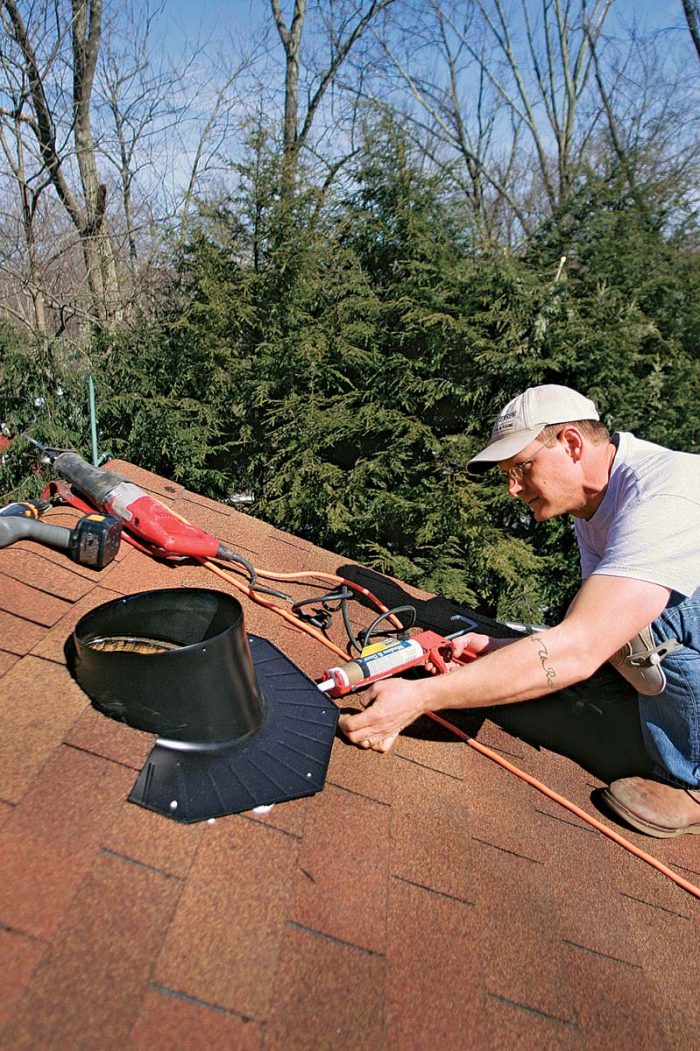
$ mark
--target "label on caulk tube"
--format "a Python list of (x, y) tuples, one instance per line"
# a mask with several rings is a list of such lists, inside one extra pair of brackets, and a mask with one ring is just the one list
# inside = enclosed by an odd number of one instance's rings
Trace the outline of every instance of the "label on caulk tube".
[(344, 669), (348, 677), (348, 685), (353, 685), (364, 680), (393, 670), (408, 662), (422, 657), (424, 653), (423, 648), (420, 643), (412, 640), (399, 640), (376, 652), (359, 657)]

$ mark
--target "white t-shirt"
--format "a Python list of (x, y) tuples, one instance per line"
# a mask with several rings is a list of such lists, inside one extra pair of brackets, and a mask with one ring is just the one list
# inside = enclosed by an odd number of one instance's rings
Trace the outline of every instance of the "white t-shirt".
[(684, 595), (700, 598), (700, 455), (678, 452), (638, 439), (632, 433), (620, 432), (612, 437), (618, 448), (608, 486), (602, 502), (591, 520), (575, 519), (575, 529), (580, 551), (583, 581), (595, 573), (644, 580), (667, 587)]

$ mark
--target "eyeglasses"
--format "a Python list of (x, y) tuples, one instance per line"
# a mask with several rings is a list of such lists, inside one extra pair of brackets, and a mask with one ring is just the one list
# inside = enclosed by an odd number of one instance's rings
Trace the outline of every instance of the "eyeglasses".
[(522, 483), (526, 469), (529, 468), (538, 455), (546, 448), (553, 446), (558, 438), (559, 433), (551, 438), (548, 442), (542, 444), (532, 457), (524, 461), (514, 464), (510, 468), (501, 471), (502, 476), (510, 482)]

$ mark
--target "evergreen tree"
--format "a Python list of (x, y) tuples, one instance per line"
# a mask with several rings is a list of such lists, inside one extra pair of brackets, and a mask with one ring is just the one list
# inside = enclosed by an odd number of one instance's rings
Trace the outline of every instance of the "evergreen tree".
[[(281, 193), (280, 155), (259, 123), (251, 129), (249, 156), (239, 168), (237, 193), (201, 205), (186, 242), (174, 245), (163, 308), (153, 318), (78, 353), (55, 341), (29, 346), (5, 329), (0, 385), (1, 419), (48, 444), (89, 449), (85, 380), (90, 369), (96, 377), (102, 449), (219, 499), (241, 489), (255, 492), (254, 514), (332, 550), (424, 588), (506, 619), (555, 621), (579, 584), (577, 551), (569, 519), (537, 524), (496, 475), (475, 483), (466, 477), (465, 462), (487, 439), (495, 413), (513, 395), (534, 384), (557, 381), (578, 388), (596, 399), (608, 424), (678, 448), (698, 450), (697, 416), (700, 278), (696, 219), (681, 194), (660, 186), (637, 186), (631, 195), (623, 182), (590, 180), (519, 256), (473, 243), (463, 205), (418, 161), (399, 129), (383, 123), (369, 132), (344, 198), (309, 187), (300, 168), (295, 194)], [(27, 462), (17, 444), (0, 476), (4, 493), (27, 479)]]
[(58, 340), (24, 338), (8, 325), (0, 327), (0, 423), (11, 437), (12, 444), (0, 461), (0, 503), (38, 494), (50, 476), (39, 450), (30, 440), (52, 448), (90, 447), (87, 382), (91, 364), (85, 354)]
[(568, 257), (565, 277), (556, 290), (553, 314), (544, 345), (547, 375), (585, 390), (598, 402), (611, 429), (633, 430), (650, 440), (689, 451), (700, 451), (700, 435), (695, 408), (700, 390), (700, 264), (697, 217), (680, 188), (656, 183), (638, 184), (633, 195), (622, 178), (588, 183), (533, 245), (528, 257), (528, 265), (553, 267), (561, 254)]
[(359, 554), (380, 569), (460, 601), (472, 601), (490, 612), (541, 620), (543, 602), (538, 578), (543, 566), (531, 547), (531, 529), (513, 509), (500, 482), (467, 480), (463, 464), (482, 442), (501, 403), (532, 381), (539, 367), (531, 330), (542, 288), (532, 275), (504, 256), (478, 254), (464, 237), (460, 212), (454, 201), (442, 195), (440, 182), (417, 167), (401, 135), (391, 128), (382, 131), (384, 141), (368, 150), (368, 162), (358, 173), (359, 190), (350, 205), (349, 237), (380, 303), (375, 340), (379, 366), (368, 379), (367, 397), (395, 416), (397, 422), (377, 450), (377, 458), (390, 468), (372, 473), (377, 485), (368, 491), (370, 518)]

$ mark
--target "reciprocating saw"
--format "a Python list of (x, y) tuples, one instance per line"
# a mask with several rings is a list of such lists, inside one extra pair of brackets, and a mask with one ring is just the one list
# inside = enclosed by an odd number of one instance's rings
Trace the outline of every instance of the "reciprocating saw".
[(78, 454), (64, 451), (54, 459), (53, 465), (58, 474), (67, 481), (94, 506), (121, 520), (125, 528), (150, 546), (154, 553), (165, 557), (180, 556), (202, 559), (211, 558), (240, 561), (234, 552), (212, 535), (182, 520), (167, 507), (138, 486), (114, 472), (93, 467)]
[(430, 665), (436, 673), (445, 673), (448, 661), (460, 664), (471, 662), (478, 656), (476, 651), (467, 646), (458, 657), (454, 656), (454, 639), (468, 632), (463, 631), (446, 637), (432, 631), (426, 630), (407, 639), (398, 639), (373, 645), (365, 648), (358, 658), (328, 669), (322, 675), (318, 688), (333, 699), (341, 698), (379, 680), (399, 675), (410, 669)]

